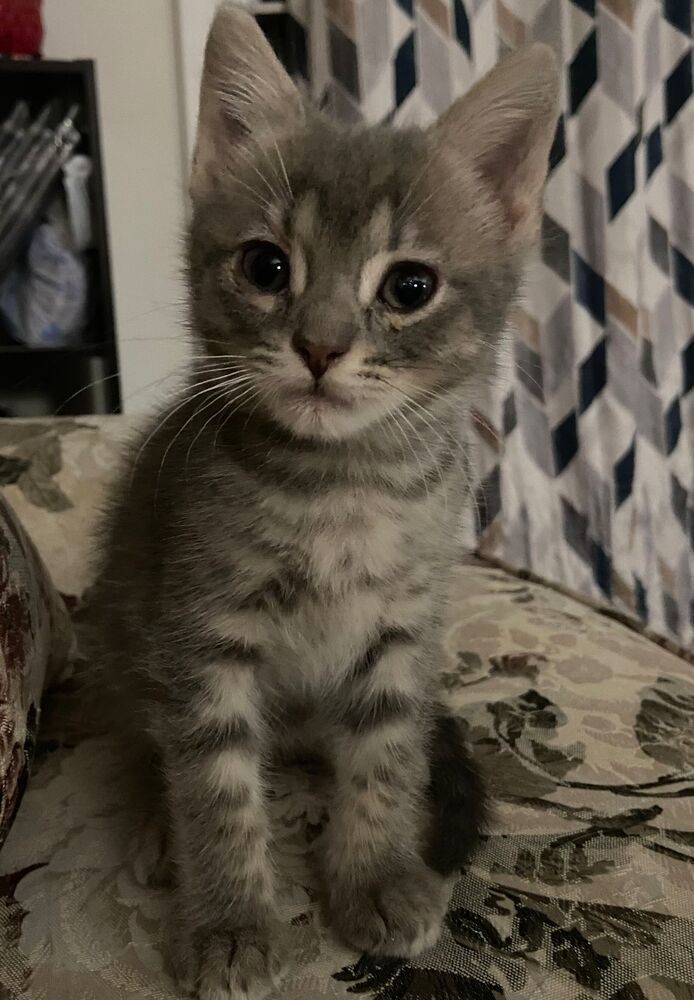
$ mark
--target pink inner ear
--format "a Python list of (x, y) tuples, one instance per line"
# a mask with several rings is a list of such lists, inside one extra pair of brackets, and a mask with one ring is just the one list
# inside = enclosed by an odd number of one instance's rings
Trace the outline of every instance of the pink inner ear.
[(548, 158), (558, 114), (559, 81), (554, 56), (546, 46), (534, 44), (504, 59), (443, 115), (435, 127), (438, 141), (472, 167), (479, 177), (481, 186), (489, 185), (482, 193), (485, 202), (491, 197), (497, 203), (488, 209), (509, 250), (526, 250), (536, 237), (541, 219), (541, 197), (548, 166)]
[(494, 189), (503, 207), (509, 230), (509, 235), (516, 235), (521, 238), (534, 236), (539, 222), (539, 202), (546, 172), (545, 145), (537, 134), (537, 130), (528, 127), (524, 130), (517, 130), (510, 140), (493, 148), (479, 164), (482, 173)]

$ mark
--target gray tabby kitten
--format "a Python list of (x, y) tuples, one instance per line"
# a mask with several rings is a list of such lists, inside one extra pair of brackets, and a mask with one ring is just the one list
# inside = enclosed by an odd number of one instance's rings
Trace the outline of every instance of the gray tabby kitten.
[(334, 797), (323, 862), (329, 908), (335, 928), (349, 944), (376, 954), (412, 956), (436, 942), (446, 908), (450, 874), (467, 859), (483, 818), (483, 795), (455, 723), (437, 707), (435, 686), (449, 568), (457, 556), (456, 535), (467, 486), (458, 427), (475, 388), (493, 373), (496, 344), (519, 285), (523, 257), (537, 234), (548, 155), (556, 122), (557, 78), (550, 50), (536, 45), (506, 60), (430, 129), (344, 128), (307, 109), (251, 17), (223, 4), (213, 24), (207, 48), (192, 185), (193, 211), (188, 252), (192, 326), (199, 349), (187, 389), (136, 448), (107, 518), (105, 556), (96, 593), (99, 629), (111, 684), (154, 748), (163, 786), (175, 896), (175, 954), (184, 984), (201, 1000), (263, 997), (277, 981), (282, 962), (273, 916), (273, 867), (269, 860), (266, 782), (272, 757), (304, 731), (328, 753), (334, 769)]

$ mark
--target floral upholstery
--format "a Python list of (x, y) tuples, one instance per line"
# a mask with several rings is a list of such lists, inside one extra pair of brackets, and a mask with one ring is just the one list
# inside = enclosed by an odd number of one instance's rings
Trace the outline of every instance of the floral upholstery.
[(47, 670), (59, 671), (68, 658), (71, 631), (66, 610), (50, 581), (36, 551), (7, 502), (0, 495), (0, 847), (6, 837), (25, 787), (35, 742), (41, 695)]
[[(493, 820), (480, 852), (456, 886), (443, 936), (437, 947), (414, 962), (374, 960), (352, 953), (335, 940), (323, 919), (315, 856), (327, 818), (328, 784), (321, 772), (280, 771), (273, 783), (271, 805), (282, 890), (279, 904), (294, 940), (293, 964), (281, 997), (292, 1000), (361, 996), (385, 1000), (644, 1000), (690, 1000), (694, 995), (694, 669), (690, 658), (614, 616), (551, 587), (490, 564), (472, 560), (457, 570), (453, 589), (454, 623), (447, 637), (442, 677), (451, 706), (466, 721), (469, 737), (496, 799)], [(47, 699), (33, 776), (0, 860), (0, 997), (36, 1000), (173, 1000), (175, 995), (166, 945), (166, 921), (171, 899), (160, 875), (161, 838), (141, 778), (145, 769), (128, 760), (113, 734), (96, 732), (81, 721), (78, 673)], [(40, 434), (59, 438), (64, 475), (54, 475), (68, 502), (81, 511), (74, 535), (54, 544), (52, 556), (69, 549), (74, 581), (86, 553), (83, 528), (113, 466), (122, 425), (116, 420), (105, 425), (83, 424), (66, 434), (52, 425)], [(50, 535), (40, 518), (67, 518), (70, 509), (48, 513), (43, 507), (33, 527)], [(71, 475), (73, 445), (84, 463), (84, 477)], [(34, 500), (24, 492), (22, 518)]]
[(65, 418), (46, 421), (20, 420), (0, 420), (0, 489), (12, 505), (39, 550), (57, 588), (63, 594), (74, 596), (81, 595), (89, 579), (88, 539), (95, 524), (104, 495), (116, 472), (121, 440), (132, 431), (128, 422), (118, 418), (102, 420), (88, 418)]

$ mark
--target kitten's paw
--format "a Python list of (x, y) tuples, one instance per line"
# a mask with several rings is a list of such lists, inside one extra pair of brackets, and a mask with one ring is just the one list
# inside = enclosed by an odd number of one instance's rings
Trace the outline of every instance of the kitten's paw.
[(201, 949), (200, 959), (196, 972), (183, 978), (182, 984), (188, 995), (198, 1000), (263, 1000), (279, 985), (285, 966), (286, 952), (282, 931), (255, 928), (236, 932), (219, 932), (208, 937)]
[(445, 880), (422, 864), (393, 874), (387, 881), (370, 889), (355, 892), (342, 890), (333, 894), (331, 907), (335, 929), (349, 945), (372, 954), (399, 957), (414, 957), (435, 944), (439, 936), (448, 901), (448, 886)]

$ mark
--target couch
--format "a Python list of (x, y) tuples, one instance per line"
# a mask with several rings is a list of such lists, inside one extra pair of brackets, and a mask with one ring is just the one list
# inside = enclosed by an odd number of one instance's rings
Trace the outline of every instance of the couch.
[[(271, 794), (277, 862), (281, 876), (280, 908), (294, 943), (292, 966), (280, 995), (291, 1000), (360, 996), (389, 1000), (493, 1000), (504, 997), (520, 1000), (683, 1000), (694, 997), (694, 661), (691, 655), (644, 631), (630, 619), (509, 568), (470, 557), (456, 570), (452, 594), (453, 622), (446, 638), (441, 677), (451, 708), (461, 716), (494, 798), (493, 818), (482, 847), (455, 887), (443, 935), (435, 948), (415, 961), (386, 960), (355, 954), (336, 941), (322, 916), (321, 890), (313, 862), (328, 815), (329, 790), (320, 772), (278, 771)], [(0, 999), (8, 1000), (172, 1000), (176, 995), (165, 942), (170, 893), (160, 877), (161, 838), (139, 775), (114, 733), (101, 727), (81, 695), (90, 668), (76, 652), (45, 691), (29, 781), (0, 857)], [(33, 540), (53, 580), (77, 618), (89, 580), (89, 535), (102, 498), (117, 469), (120, 443), (130, 428), (124, 417), (0, 422), (0, 482), (5, 497)]]

